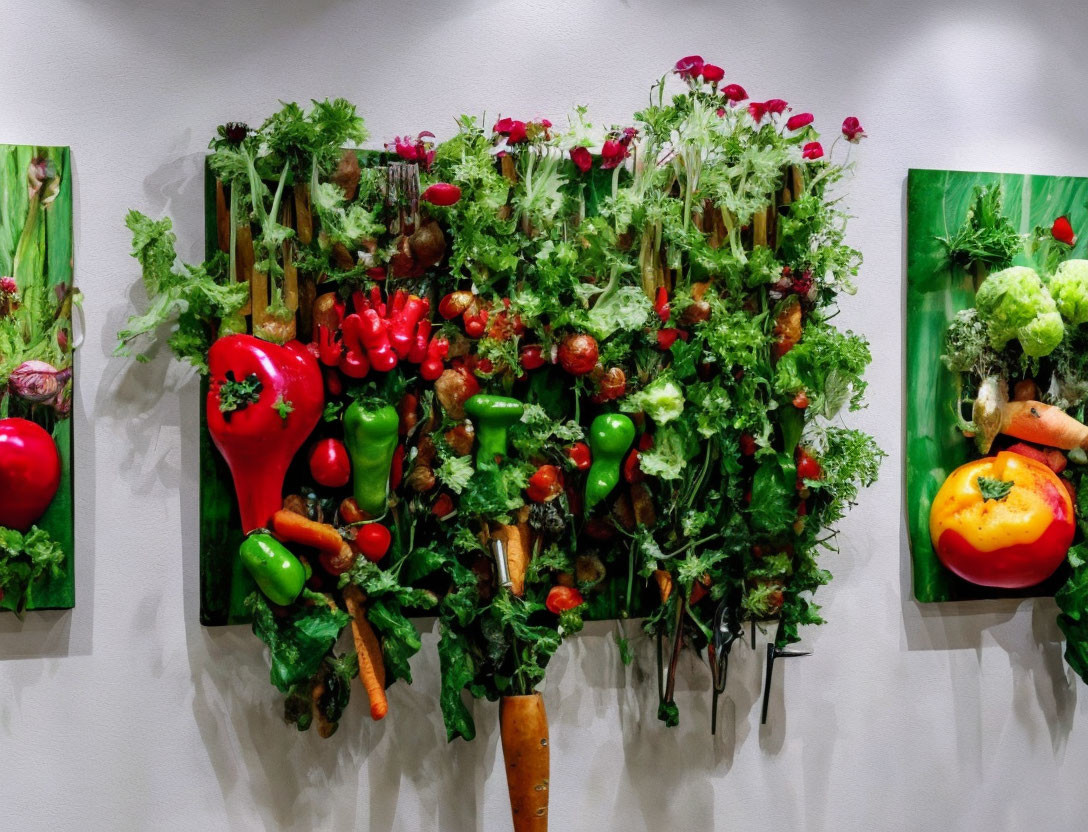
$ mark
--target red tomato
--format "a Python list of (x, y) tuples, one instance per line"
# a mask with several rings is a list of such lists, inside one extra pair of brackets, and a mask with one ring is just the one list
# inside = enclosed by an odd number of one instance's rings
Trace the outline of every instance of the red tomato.
[(0, 419), (0, 512), (0, 525), (25, 532), (45, 512), (56, 493), (61, 479), (61, 460), (52, 436), (36, 423), (20, 418)]
[(821, 478), (822, 470), (818, 461), (805, 448), (798, 448), (797, 455), (797, 473), (799, 485), (804, 479), (813, 480), (817, 480)]
[(597, 341), (589, 334), (573, 334), (564, 339), (558, 350), (558, 359), (560, 364), (565, 371), (573, 375), (584, 375), (589, 373), (593, 370), (597, 363), (599, 355)]
[(577, 442), (566, 449), (567, 455), (577, 470), (585, 470), (589, 468), (591, 464), (591, 452), (588, 446), (585, 442)]
[(391, 542), (391, 534), (385, 526), (377, 523), (372, 523), (359, 527), (356, 538), (356, 544), (360, 552), (370, 561), (375, 563), (381, 560), (389, 549)]
[(555, 586), (550, 589), (545, 604), (548, 610), (556, 615), (579, 606), (585, 602), (583, 596), (575, 587)]
[(309, 466), (311, 475), (318, 484), (330, 488), (338, 488), (347, 484), (351, 475), (351, 463), (346, 447), (339, 439), (328, 438), (319, 441), (315, 444), (309, 456)]
[(443, 492), (435, 501), (432, 507), (432, 513), (436, 516), (441, 518), (450, 514), (454, 509), (454, 505), (451, 497), (447, 494)]

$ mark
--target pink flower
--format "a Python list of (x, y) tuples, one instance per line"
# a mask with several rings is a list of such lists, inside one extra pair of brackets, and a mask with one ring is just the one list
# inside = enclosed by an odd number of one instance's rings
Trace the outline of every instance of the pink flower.
[(866, 137), (864, 130), (859, 121), (856, 117), (851, 116), (846, 118), (842, 125), (842, 134), (848, 142), (856, 144), (860, 142), (861, 139)]
[(605, 170), (616, 168), (627, 157), (628, 153), (627, 146), (620, 141), (613, 139), (609, 139), (603, 143), (601, 154), (602, 160), (600, 167)]
[(802, 147), (802, 158), (808, 160), (815, 160), (824, 157), (824, 151), (822, 145), (818, 142), (809, 142)]
[(618, 137), (618, 139), (626, 148), (638, 135), (638, 130), (633, 127), (625, 127)]
[(758, 124), (767, 113), (766, 104), (759, 102), (750, 102), (748, 106), (748, 111), (752, 119)]
[(499, 120), (493, 127), (493, 132), (506, 136), (507, 144), (517, 144), (526, 141), (527, 137), (526, 126), (526, 122), (512, 119), (508, 117)]
[(434, 144), (427, 139), (434, 139), (434, 134), (428, 131), (422, 131), (414, 138), (410, 136), (395, 137), (393, 141), (386, 144), (386, 149), (391, 152), (395, 152), (398, 156), (408, 162), (415, 162), (421, 165), (425, 170), (430, 168), (435, 156)]
[(592, 168), (592, 155), (586, 147), (579, 146), (573, 148), (569, 151), (571, 160), (582, 173), (586, 173)]
[(787, 110), (788, 106), (787, 102), (781, 99), (770, 99), (763, 103), (767, 112), (773, 114), (780, 114)]
[(815, 117), (810, 113), (801, 113), (790, 117), (786, 123), (786, 130), (795, 131), (811, 124)]
[(700, 55), (691, 55), (683, 58), (676, 62), (674, 70), (681, 78), (690, 82), (696, 78), (701, 72), (704, 66), (704, 62)]
[(726, 111), (725, 107), (718, 107), (716, 111), (716, 113), (718, 117), (722, 117), (725, 115)]
[(726, 100), (734, 103), (747, 100), (748, 95), (742, 86), (735, 84), (731, 84), (722, 88), (722, 93)]
[(1055, 240), (1070, 246), (1075, 245), (1076, 239), (1069, 219), (1065, 216), (1060, 216), (1053, 224), (1051, 232)]
[(13, 295), (17, 293), (17, 285), (14, 278), (9, 276), (0, 277), (0, 294)]
[(721, 81), (724, 77), (724, 70), (719, 66), (711, 64), (704, 64), (701, 69), (701, 73), (703, 80), (715, 84)]

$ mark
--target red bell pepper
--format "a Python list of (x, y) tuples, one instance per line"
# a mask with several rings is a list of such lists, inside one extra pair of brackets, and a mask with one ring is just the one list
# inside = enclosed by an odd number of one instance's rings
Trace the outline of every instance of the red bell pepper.
[(426, 358), (420, 363), (420, 373), (423, 379), (430, 381), (436, 380), (444, 370), (444, 360), (449, 354), (449, 340), (435, 334), (427, 348)]
[(232, 473), (244, 532), (267, 526), (273, 514), (281, 508), (283, 482), (290, 463), (320, 420), (324, 407), (324, 395), (321, 370), (316, 360), (303, 344), (293, 340), (281, 346), (247, 335), (231, 335), (217, 340), (209, 350), (209, 387), (206, 404), (206, 419), (213, 442), (225, 459)]

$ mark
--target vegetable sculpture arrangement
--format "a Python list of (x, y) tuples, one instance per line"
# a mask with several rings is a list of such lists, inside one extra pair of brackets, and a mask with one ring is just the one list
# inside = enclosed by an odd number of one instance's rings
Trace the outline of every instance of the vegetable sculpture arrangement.
[(1083, 423), (1088, 395), (1088, 325), (1088, 260), (1077, 257), (1078, 241), (1067, 215), (1059, 217), (1051, 225), (1021, 236), (1003, 213), (1000, 186), (976, 187), (964, 225), (943, 241), (951, 261), (972, 276), (976, 289), (974, 306), (957, 314), (947, 330), (944, 363), (961, 381), (963, 412), (958, 419), (964, 436), (972, 440), (979, 457), (952, 472), (933, 499), (930, 516), (931, 537), (938, 559), (952, 572), (973, 584), (1004, 589), (1032, 588), (1056, 575), (1069, 575), (1058, 594), (1059, 623), (1067, 638), (1066, 660), (1081, 677), (1088, 679), (1088, 606), (1084, 600), (1088, 577), (1088, 551), (1084, 539), (1088, 524), (1088, 428)]
[[(59, 275), (70, 281), (71, 235), (68, 217), (58, 217), (55, 205), (63, 192), (63, 204), (70, 205), (70, 181), (64, 178), (68, 152), (63, 149), (0, 145), (0, 496), (0, 599), (20, 616), (31, 602), (52, 603), (44, 597), (46, 584), (61, 575), (66, 559), (65, 549), (42, 520), (61, 486), (63, 462), (55, 438), (70, 430), (72, 358), (70, 314), (75, 292)], [(66, 517), (57, 524), (71, 523)]]
[[(285, 108), (256, 129), (227, 124), (212, 143), (220, 253), (200, 266), (176, 266), (169, 221), (128, 216), (153, 308), (120, 336), (125, 344), (177, 316), (171, 347), (208, 374), (207, 429), (232, 472), (246, 538), (239, 554), (257, 589), (249, 598), (254, 630), (271, 648), (273, 682), (288, 695), (288, 719), (329, 735), (345, 708), (354, 674), (361, 676), (375, 720), (387, 714), (386, 685), (411, 678), (408, 660), (421, 646), (408, 615), (431, 611), (440, 618), (441, 704), (449, 739), (476, 735), (463, 692), (501, 702), (501, 729), (516, 829), (544, 829), (547, 821), (549, 733), (538, 686), (562, 639), (590, 619), (643, 614), (649, 634), (671, 645), (671, 660), (661, 663), (661, 719), (678, 722), (672, 689), (682, 646), (715, 651), (715, 636), (750, 622), (778, 621), (777, 644), (796, 642), (800, 625), (821, 621), (810, 593), (830, 579), (816, 556), (860, 486), (873, 482), (881, 455), (868, 435), (830, 423), (840, 411), (861, 406), (868, 344), (831, 324), (837, 292), (851, 291), (861, 256), (844, 243), (845, 218), (832, 192), (848, 168), (829, 162), (806, 113), (788, 117), (784, 100), (754, 102), (717, 67), (691, 56), (676, 65), (681, 92), (668, 98), (669, 75), (654, 86), (651, 105), (596, 144), (582, 108), (564, 132), (546, 120), (460, 118), (455, 136), (439, 144), (429, 131), (391, 141), (383, 154), (340, 149), (366, 136), (353, 106), (341, 100)], [(338, 655), (336, 637), (350, 623), (357, 655)], [(865, 135), (854, 118), (842, 128), (847, 148)]]

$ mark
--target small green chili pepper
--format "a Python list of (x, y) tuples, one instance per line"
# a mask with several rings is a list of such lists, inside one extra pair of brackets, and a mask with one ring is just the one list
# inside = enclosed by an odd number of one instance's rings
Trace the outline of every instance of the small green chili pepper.
[(481, 462), (495, 463), (497, 458), (505, 458), (507, 451), (507, 428), (520, 420), (525, 408), (525, 404), (513, 398), (484, 394), (477, 394), (468, 399), (464, 405), (466, 414), (472, 418), (478, 443), (476, 461), (478, 466)]
[(239, 550), (240, 559), (262, 592), (274, 603), (280, 605), (292, 604), (301, 592), (307, 579), (306, 570), (298, 558), (264, 529), (257, 529), (244, 539)]
[(608, 413), (599, 415), (591, 423), (587, 438), (592, 454), (592, 462), (587, 474), (585, 500), (587, 510), (605, 498), (619, 483), (623, 457), (634, 442), (636, 430), (634, 424), (630, 418), (622, 414)]
[(354, 497), (360, 508), (375, 518), (385, 513), (388, 502), (388, 488), (392, 461), (398, 442), (399, 417), (396, 410), (390, 405), (368, 408), (363, 402), (355, 401), (346, 410), (344, 416), (345, 443), (352, 463)]

